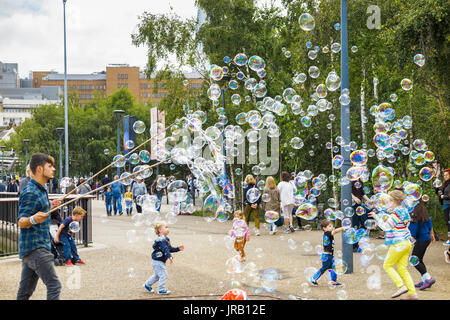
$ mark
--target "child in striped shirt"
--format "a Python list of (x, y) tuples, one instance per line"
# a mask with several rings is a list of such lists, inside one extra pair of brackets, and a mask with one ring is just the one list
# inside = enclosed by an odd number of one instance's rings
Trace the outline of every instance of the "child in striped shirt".
[[(404, 300), (416, 300), (418, 299), (412, 277), (407, 270), (407, 267), (412, 246), (410, 232), (408, 228), (411, 218), (406, 208), (402, 204), (406, 194), (399, 190), (394, 190), (388, 193), (392, 200), (392, 204), (390, 208), (391, 213), (388, 215), (387, 219), (383, 219), (374, 212), (370, 212), (369, 216), (375, 219), (378, 225), (385, 233), (385, 244), (390, 246), (383, 267), (390, 277), (394, 282), (398, 289), (392, 296), (393, 299), (405, 293), (409, 293)], [(392, 267), (396, 264), (398, 272)]]

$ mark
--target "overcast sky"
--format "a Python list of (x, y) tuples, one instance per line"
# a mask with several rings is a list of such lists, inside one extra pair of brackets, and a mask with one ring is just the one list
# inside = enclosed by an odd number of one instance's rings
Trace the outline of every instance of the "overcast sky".
[[(131, 42), (131, 35), (139, 21), (137, 17), (145, 11), (153, 13), (168, 13), (170, 4), (176, 13), (184, 18), (196, 17), (197, 11), (193, 0), (68, 0), (66, 4), (67, 67), (67, 73), (90, 73), (105, 70), (107, 63), (126, 63), (132, 66), (144, 67), (146, 62), (146, 47), (135, 47)], [(21, 78), (29, 77), (29, 71), (40, 71), (53, 70), (64, 73), (64, 45), (63, 0), (0, 0), (0, 62), (19, 63), (19, 73)]]
[[(136, 29), (139, 15), (146, 11), (153, 13), (168, 13), (171, 5), (177, 14), (183, 18), (197, 17), (197, 9), (192, 0), (68, 0), (66, 4), (67, 67), (67, 73), (90, 73), (105, 70), (107, 64), (114, 63), (124, 63), (144, 69), (146, 62), (146, 47), (135, 47), (131, 42), (131, 35)], [(0, 62), (18, 63), (20, 78), (28, 77), (30, 71), (45, 71), (52, 70), (64, 73), (64, 43), (63, 0), (0, 0)], [(273, 0), (259, 0), (258, 4), (269, 3)]]

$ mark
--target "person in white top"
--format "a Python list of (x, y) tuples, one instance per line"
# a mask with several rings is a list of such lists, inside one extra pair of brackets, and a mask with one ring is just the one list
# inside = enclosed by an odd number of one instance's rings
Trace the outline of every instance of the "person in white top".
[(291, 176), (288, 172), (282, 172), (281, 177), (282, 181), (278, 185), (278, 189), (280, 194), (281, 206), (281, 210), (284, 218), (286, 230), (283, 232), (288, 233), (294, 232), (293, 223), (292, 211), (295, 205), (295, 201), (294, 197), (295, 189), (294, 185), (290, 182)]

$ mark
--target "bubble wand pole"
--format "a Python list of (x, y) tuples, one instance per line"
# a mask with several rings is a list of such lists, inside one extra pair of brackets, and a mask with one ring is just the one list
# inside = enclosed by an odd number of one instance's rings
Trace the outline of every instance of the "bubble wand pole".
[[(61, 200), (64, 200), (68, 196), (73, 193), (81, 187), (106, 170), (121, 160), (123, 158), (120, 158), (115, 161), (111, 163), (99, 171), (83, 183), (65, 195)], [(145, 144), (149, 142), (156, 137), (157, 137), (162, 133), (155, 134), (157, 135), (152, 136), (148, 139), (130, 151), (128, 152), (131, 153), (138, 149)], [(165, 128), (165, 131), (169, 129), (174, 125), (175, 125), (175, 122), (169, 126)], [(94, 190), (98, 191), (98, 188)]]
[[(121, 181), (136, 175), (143, 172), (143, 171), (148, 170), (156, 166), (168, 161), (172, 159), (173, 158), (168, 158), (150, 166), (146, 168), (135, 172), (127, 176), (113, 181), (105, 185), (100, 187), (99, 189), (103, 189), (113, 184)], [(98, 191), (98, 189), (94, 189), (89, 192), (69, 201), (64, 203), (59, 206), (54, 208), (47, 212), (47, 216), (48, 215), (57, 210), (88, 195), (94, 192)]]

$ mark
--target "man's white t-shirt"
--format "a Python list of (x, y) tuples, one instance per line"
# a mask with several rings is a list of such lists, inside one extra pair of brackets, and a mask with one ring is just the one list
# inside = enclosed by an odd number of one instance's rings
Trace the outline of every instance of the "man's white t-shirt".
[(295, 190), (294, 185), (290, 182), (281, 181), (278, 185), (278, 189), (280, 194), (281, 206), (292, 205), (290, 204), (295, 204), (294, 194)]

